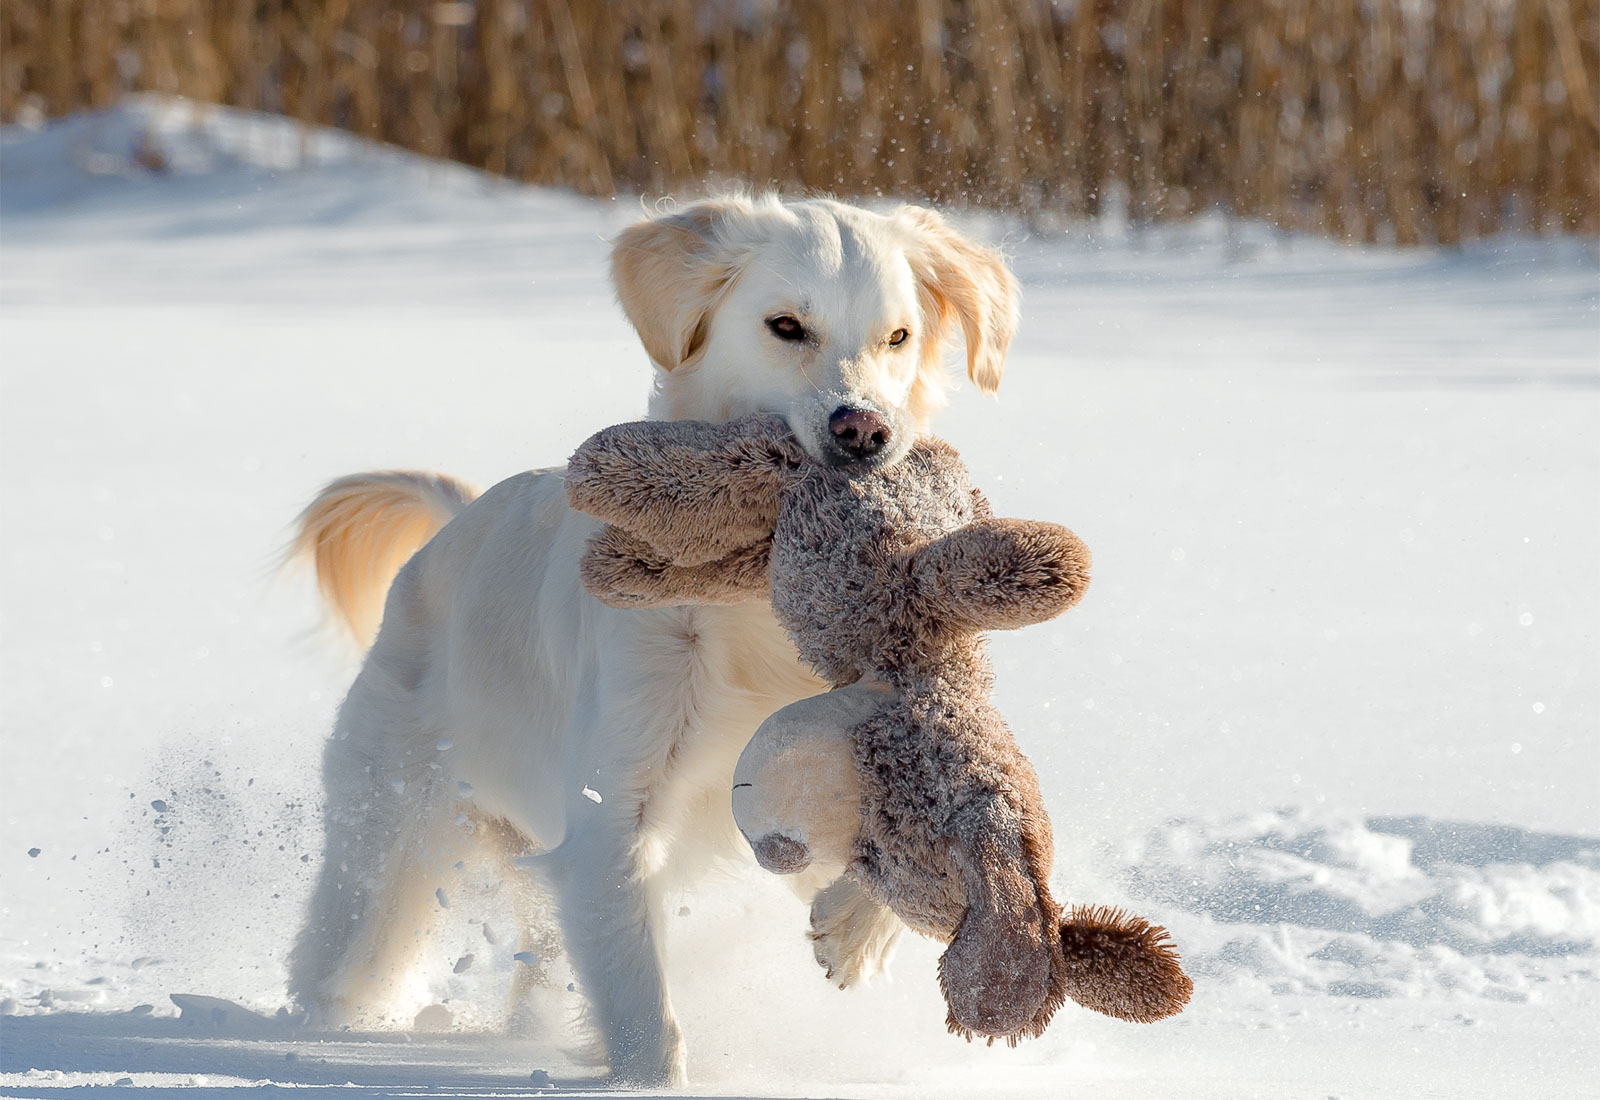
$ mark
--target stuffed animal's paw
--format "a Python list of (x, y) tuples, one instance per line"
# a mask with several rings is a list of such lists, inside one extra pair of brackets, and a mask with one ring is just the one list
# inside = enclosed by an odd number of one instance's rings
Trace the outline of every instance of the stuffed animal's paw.
[(891, 910), (870, 897), (850, 878), (840, 878), (818, 894), (812, 905), (810, 936), (816, 961), (824, 969), (826, 978), (844, 989), (885, 971), (905, 926)]

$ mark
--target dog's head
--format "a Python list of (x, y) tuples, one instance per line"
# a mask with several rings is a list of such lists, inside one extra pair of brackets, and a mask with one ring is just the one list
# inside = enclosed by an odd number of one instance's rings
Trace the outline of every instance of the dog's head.
[(969, 377), (985, 393), (997, 389), (1017, 315), (1017, 284), (997, 251), (963, 237), (933, 211), (908, 205), (884, 215), (825, 199), (795, 201), (737, 196), (699, 202), (671, 214), (630, 226), (615, 241), (611, 263), (619, 299), (661, 375), (662, 413), (677, 418), (726, 419), (752, 411), (782, 414), (811, 457), (831, 465), (870, 467), (901, 458), (941, 401), (946, 380), (942, 352), (957, 330), (965, 344)]

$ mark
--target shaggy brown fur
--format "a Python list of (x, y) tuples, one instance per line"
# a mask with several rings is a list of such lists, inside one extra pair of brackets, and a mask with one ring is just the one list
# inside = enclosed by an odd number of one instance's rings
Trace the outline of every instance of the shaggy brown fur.
[[(952, 447), (924, 438), (894, 467), (854, 474), (809, 462), (780, 419), (753, 417), (723, 425), (682, 422), (634, 423), (606, 429), (581, 446), (568, 468), (568, 493), (573, 506), (611, 523), (592, 541), (583, 566), (584, 582), (598, 599), (624, 608), (735, 600), (765, 593), (804, 660), (838, 688), (867, 679), (887, 686), (883, 704), (849, 731), (861, 787), (860, 826), (847, 871), (912, 928), (949, 944), (939, 966), (952, 1032), (1010, 1040), (1039, 1034), (1066, 997), (1124, 1019), (1153, 1020), (1180, 1010), (1192, 989), (1163, 930), (1107, 910), (1074, 910), (1065, 921), (1048, 888), (1053, 841), (1037, 778), (990, 699), (992, 676), (981, 631), (1046, 621), (1078, 602), (1088, 581), (1089, 551), (1069, 530), (1049, 523), (994, 518)], [(776, 833), (753, 839), (769, 870), (798, 872), (810, 858), (803, 843)]]

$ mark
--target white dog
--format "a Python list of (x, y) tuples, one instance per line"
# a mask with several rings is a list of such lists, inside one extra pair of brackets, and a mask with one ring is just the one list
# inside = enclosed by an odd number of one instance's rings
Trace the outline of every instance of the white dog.
[[(583, 592), (577, 562), (596, 523), (566, 507), (560, 468), (514, 475), (478, 498), (449, 478), (406, 473), (356, 475), (330, 484), (303, 513), (297, 547), (314, 559), (325, 596), (371, 650), (341, 710), (325, 755), (325, 854), (308, 921), (291, 955), (291, 994), (319, 1023), (380, 1022), (437, 903), (435, 892), (467, 845), (489, 841), (505, 859), (531, 852), (558, 911), (562, 936), (614, 1076), (630, 1083), (683, 1085), (686, 1051), (662, 977), (660, 914), (663, 893), (715, 859), (747, 851), (730, 817), (734, 762), (758, 724), (775, 710), (824, 687), (799, 662), (765, 604), (630, 611), (609, 609)], [(818, 461), (861, 466), (897, 460), (942, 401), (942, 349), (959, 325), (970, 377), (984, 392), (996, 389), (1017, 315), (1015, 282), (997, 252), (965, 239), (929, 210), (907, 206), (884, 216), (832, 201), (733, 197), (700, 203), (626, 229), (613, 244), (612, 272), (620, 302), (659, 372), (651, 416), (721, 420), (758, 410), (781, 414)], [(881, 967), (901, 928), (892, 914), (841, 881), (812, 907), (815, 955), (842, 986)], [(538, 900), (523, 871), (522, 901)]]

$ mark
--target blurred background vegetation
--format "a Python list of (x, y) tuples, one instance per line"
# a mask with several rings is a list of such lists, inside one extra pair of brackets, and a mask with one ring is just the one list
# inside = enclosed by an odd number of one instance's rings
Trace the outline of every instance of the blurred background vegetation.
[(848, 197), (887, 195), (1045, 216), (1093, 216), (1113, 207), (1138, 220), (1176, 219), (1212, 209), (1348, 239), (1448, 243), (1501, 231), (1600, 232), (1600, 0), (450, 0), (6, 0), (0, 7), (0, 120), (36, 119), (107, 104), (130, 91), (160, 91), (328, 124), (514, 177), (594, 194), (695, 192), (722, 181), (824, 190)]

